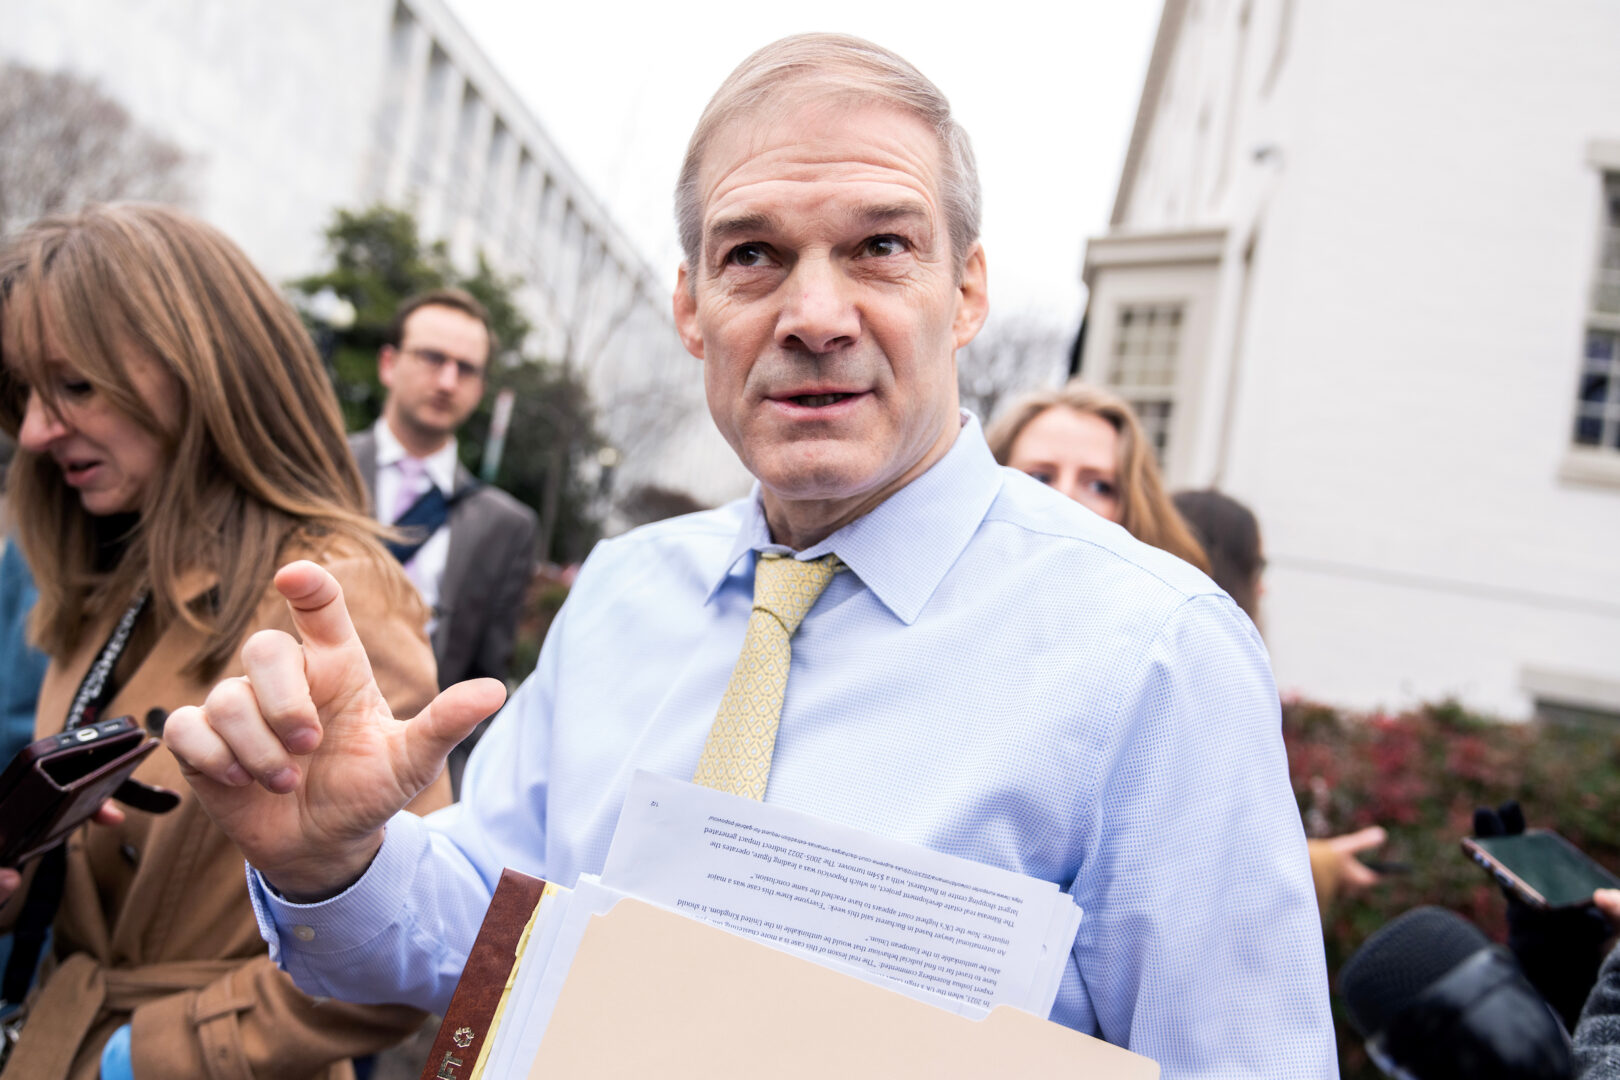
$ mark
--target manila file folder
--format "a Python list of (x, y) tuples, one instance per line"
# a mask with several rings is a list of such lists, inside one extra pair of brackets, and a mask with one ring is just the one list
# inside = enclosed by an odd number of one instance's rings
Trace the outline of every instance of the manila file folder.
[(883, 1077), (887, 1080), (945, 1080), (955, 1078), (1066, 1076), (1095, 1080), (1157, 1080), (1159, 1069), (1151, 1060), (1011, 1007), (999, 1007), (981, 1021), (968, 1018), (642, 901), (626, 898), (592, 920), (575, 955), (529, 1077), (537, 1080), (568, 1076), (724, 1080), (769, 1076), (776, 1080), (826, 1080), (827, 1076)]

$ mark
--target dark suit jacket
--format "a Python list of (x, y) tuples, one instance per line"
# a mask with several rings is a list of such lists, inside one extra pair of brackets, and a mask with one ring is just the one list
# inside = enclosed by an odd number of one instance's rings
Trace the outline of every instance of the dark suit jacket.
[[(437, 620), (432, 639), (441, 688), (475, 677), (506, 678), (512, 656), (516, 626), (534, 567), (538, 522), (535, 513), (503, 491), (484, 484), (455, 502), (449, 519), (450, 543), (438, 595)], [(377, 445), (370, 429), (350, 435), (350, 443), (370, 497), (374, 502)], [(456, 493), (477, 484), (469, 471), (457, 465)]]

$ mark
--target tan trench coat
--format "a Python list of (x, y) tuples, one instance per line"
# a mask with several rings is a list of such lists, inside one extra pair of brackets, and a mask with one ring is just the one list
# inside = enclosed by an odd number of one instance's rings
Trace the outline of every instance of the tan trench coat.
[[(309, 998), (270, 962), (250, 907), (242, 855), (204, 813), (167, 748), (159, 748), (139, 768), (136, 778), (182, 793), (181, 806), (162, 816), (130, 810), (122, 827), (86, 826), (70, 840), (64, 901), (54, 925), (53, 954), (36, 984), (22, 1038), (0, 1080), (96, 1080), (101, 1047), (119, 1025), (130, 1022), (136, 1079), (351, 1078), (349, 1059), (393, 1044), (420, 1025), (424, 1014), (402, 1006), (365, 1007)], [(385, 696), (398, 716), (415, 715), (436, 693), (435, 670), (420, 603), (387, 604), (382, 569), (363, 555), (319, 558), (337, 576)], [(212, 685), (181, 674), (202, 638), (183, 625), (165, 631), (102, 715), (147, 717), (149, 710), (201, 703)], [(84, 646), (67, 663), (52, 662), (40, 694), (35, 731), (41, 737), (61, 730), (69, 703), (120, 611), (87, 634)], [(285, 602), (272, 589), (261, 606), (256, 626), (293, 630)], [(412, 807), (420, 812), (449, 802), (448, 781), (443, 775)], [(13, 922), (23, 894), (20, 889), (0, 914)], [(241, 674), (237, 661), (220, 678)], [(199, 578), (198, 596), (212, 584)]]

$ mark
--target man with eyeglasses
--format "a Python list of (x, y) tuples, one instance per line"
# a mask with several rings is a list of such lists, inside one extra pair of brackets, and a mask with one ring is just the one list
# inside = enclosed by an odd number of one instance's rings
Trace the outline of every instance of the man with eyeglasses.
[[(533, 567), (537, 529), (536, 513), (501, 490), (481, 484), (458, 462), (456, 432), (478, 407), (486, 387), (486, 370), (493, 344), (488, 312), (473, 296), (459, 289), (440, 289), (411, 296), (397, 308), (378, 356), (379, 378), (387, 392), (381, 417), (373, 427), (350, 438), (378, 520), (405, 528), (408, 540), (391, 546), (432, 613), (429, 624), (441, 688), (476, 676), (505, 680), (511, 658), (516, 625)], [(448, 764), (458, 796), (462, 769), (477, 733), (454, 751)]]

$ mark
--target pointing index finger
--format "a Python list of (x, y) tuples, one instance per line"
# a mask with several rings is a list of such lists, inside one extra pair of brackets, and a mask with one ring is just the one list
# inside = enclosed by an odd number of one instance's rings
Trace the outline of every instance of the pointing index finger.
[(346, 608), (341, 588), (332, 574), (318, 564), (301, 559), (282, 567), (275, 576), (273, 583), (289, 604), (294, 624), (305, 644), (320, 648), (335, 649), (352, 645), (359, 646), (358, 636)]

